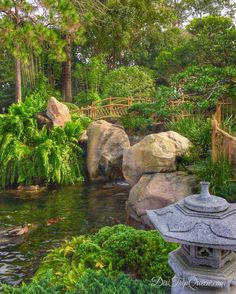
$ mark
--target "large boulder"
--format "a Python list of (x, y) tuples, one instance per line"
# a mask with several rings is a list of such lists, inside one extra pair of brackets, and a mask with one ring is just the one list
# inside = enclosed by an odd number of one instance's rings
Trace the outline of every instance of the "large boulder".
[(129, 138), (122, 127), (109, 123), (103, 120), (99, 120), (90, 124), (87, 130), (88, 141), (87, 142), (87, 167), (90, 180), (95, 181), (108, 180), (113, 179), (117, 179), (122, 178), (122, 168), (123, 150), (130, 146)]
[(186, 153), (192, 145), (192, 143), (185, 137), (181, 135), (176, 132), (172, 131), (168, 131), (166, 132), (162, 132), (158, 134), (165, 137), (166, 137), (174, 141), (176, 149), (176, 156), (180, 157), (186, 154)]
[(152, 134), (147, 136), (138, 143), (124, 150), (123, 163), (123, 174), (128, 183), (132, 186), (138, 182), (142, 175), (147, 173), (150, 174), (161, 172), (171, 172), (176, 170), (176, 157), (183, 156), (188, 150), (191, 145), (190, 141), (177, 133), (173, 132), (162, 132), (164, 133)]
[(178, 201), (184, 197), (189, 195), (193, 193), (196, 187), (196, 180), (193, 175), (189, 175), (183, 172), (174, 172), (170, 173), (157, 173), (153, 175), (147, 174), (143, 175), (138, 182), (130, 191), (129, 197), (127, 203), (127, 210), (129, 217), (136, 221), (136, 222), (141, 223), (146, 226), (151, 226), (146, 216), (146, 210), (162, 208)]
[(55, 97), (51, 97), (48, 102), (47, 109), (46, 113), (48, 117), (52, 120), (54, 126), (59, 126), (64, 127), (65, 124), (69, 121), (71, 121), (71, 116), (68, 107), (64, 104), (58, 101)]

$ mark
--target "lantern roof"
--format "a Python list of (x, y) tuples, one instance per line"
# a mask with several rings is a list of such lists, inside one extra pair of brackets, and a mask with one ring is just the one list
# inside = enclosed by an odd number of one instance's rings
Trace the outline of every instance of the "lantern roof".
[(176, 203), (161, 209), (147, 211), (147, 216), (166, 241), (197, 246), (203, 246), (213, 248), (232, 250), (236, 250), (236, 204), (231, 204), (221, 197), (210, 195), (208, 182), (201, 182), (201, 193), (196, 195), (191, 195)]

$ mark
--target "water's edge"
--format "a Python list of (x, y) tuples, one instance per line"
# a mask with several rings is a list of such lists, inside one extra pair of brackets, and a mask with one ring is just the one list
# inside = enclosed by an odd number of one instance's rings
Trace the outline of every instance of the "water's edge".
[[(61, 244), (65, 239), (69, 239), (73, 236), (81, 234), (88, 234), (96, 232), (98, 229), (106, 225), (112, 225), (120, 223), (125, 223), (125, 202), (128, 198), (129, 186), (123, 182), (107, 184), (94, 184), (86, 183), (82, 185), (71, 186), (43, 192), (39, 196), (19, 193), (0, 193), (0, 281), (9, 284), (17, 284), (23, 281), (28, 281), (34, 273), (43, 257), (46, 255), (47, 251)], [(1, 237), (1, 231), (12, 226), (18, 226), (27, 223), (32, 224), (31, 232), (22, 239), (13, 239), (9, 242)], [(56, 219), (58, 218), (62, 220), (50, 225), (50, 219)]]

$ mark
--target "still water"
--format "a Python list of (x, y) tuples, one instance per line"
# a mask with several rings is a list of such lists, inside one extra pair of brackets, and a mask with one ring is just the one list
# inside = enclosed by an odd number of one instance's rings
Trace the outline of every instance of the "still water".
[[(30, 233), (22, 239), (12, 240), (12, 243), (3, 244), (0, 238), (0, 282), (11, 284), (19, 284), (22, 280), (28, 281), (35, 271), (41, 260), (46, 254), (48, 250), (57, 246), (64, 240), (76, 235), (93, 233), (103, 226), (121, 223), (125, 223), (125, 202), (128, 196), (129, 187), (125, 183), (121, 182), (116, 184), (98, 185), (86, 184), (75, 186), (66, 187), (59, 189), (45, 192), (39, 196), (14, 193), (4, 193), (0, 194), (0, 232), (5, 229), (11, 226), (18, 226), (27, 223), (32, 224), (32, 229)], [(47, 220), (61, 218), (59, 222), (49, 225)]]

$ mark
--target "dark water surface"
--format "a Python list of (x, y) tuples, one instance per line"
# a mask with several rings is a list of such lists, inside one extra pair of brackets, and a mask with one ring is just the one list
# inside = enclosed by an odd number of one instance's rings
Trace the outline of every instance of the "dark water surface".
[[(32, 231), (23, 239), (13, 240), (13, 243), (17, 240), (20, 244), (3, 244), (0, 239), (0, 282), (4, 282), (10, 284), (16, 284), (21, 282), (22, 280), (27, 281), (34, 273), (43, 256), (45, 256), (48, 250), (60, 244), (63, 240), (68, 239), (75, 235), (93, 233), (103, 226), (108, 225), (113, 225), (119, 223), (125, 223), (125, 202), (128, 196), (129, 187), (123, 182), (112, 185), (97, 185), (87, 184), (63, 188), (56, 190), (45, 192), (39, 196), (31, 196), (17, 193), (13, 194), (5, 193), (0, 195), (0, 231), (12, 226), (18, 226), (24, 223), (28, 223), (32, 224)], [(64, 220), (51, 225), (47, 225), (47, 220), (52, 218), (64, 218)]]

